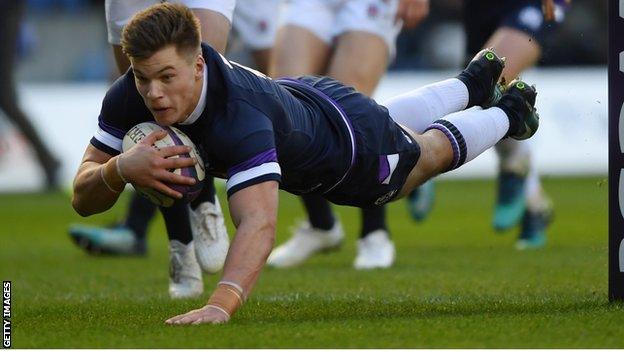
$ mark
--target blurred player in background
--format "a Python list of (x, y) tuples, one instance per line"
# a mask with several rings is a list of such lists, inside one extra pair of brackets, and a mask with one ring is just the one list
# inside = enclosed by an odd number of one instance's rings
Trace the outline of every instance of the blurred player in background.
[[(466, 57), (471, 57), (483, 47), (492, 47), (497, 54), (507, 59), (502, 75), (507, 82), (516, 78), (525, 70), (535, 65), (543, 52), (545, 37), (549, 35), (564, 18), (564, 8), (570, 1), (536, 0), (463, 0), (463, 17), (467, 40)], [(552, 203), (543, 191), (532, 154), (531, 142), (505, 139), (495, 147), (500, 160), (497, 183), (498, 192), (492, 225), (496, 231), (505, 231), (520, 224), (521, 228), (516, 245), (518, 249), (538, 248), (544, 246), (546, 239), (546, 229), (552, 218)], [(412, 215), (417, 221), (425, 218), (433, 202), (432, 183), (430, 182), (409, 195), (408, 204)]]
[[(428, 14), (429, 0), (293, 0), (288, 2), (282, 14), (270, 74), (274, 77), (309, 75), (327, 75), (353, 87), (367, 96), (371, 96), (394, 54), (396, 38), (403, 22), (404, 27), (413, 27)], [(317, 252), (339, 247), (345, 235), (339, 220), (334, 216), (329, 202), (318, 195), (303, 195), (302, 199), (309, 218), (296, 228), (291, 238), (273, 251), (267, 262), (272, 267), (290, 267), (301, 263)], [(385, 207), (372, 207), (361, 209), (361, 226), (354, 268), (359, 269), (388, 268), (394, 263), (395, 249), (390, 237), (386, 221)]]
[(19, 38), (21, 19), (24, 11), (25, 1), (0, 1), (0, 12), (3, 16), (0, 24), (0, 115), (6, 116), (19, 130), (23, 134), (34, 149), (39, 164), (44, 171), (45, 179), (45, 190), (54, 190), (59, 186), (58, 172), (61, 165), (59, 161), (45, 144), (28, 118), (18, 105), (18, 100), (14, 78), (18, 36)]
[(266, 74), (268, 73), (270, 61), (276, 36), (279, 14), (281, 7), (282, 0), (239, 0), (234, 13), (233, 28), (234, 34), (241, 40), (245, 47), (250, 50), (253, 60), (256, 69)]
[[(185, 298), (197, 296), (203, 292), (202, 269), (209, 273), (214, 273), (221, 269), (227, 252), (229, 240), (220, 205), (216, 195), (212, 177), (207, 177), (204, 189), (199, 199), (194, 202), (195, 206), (191, 208), (186, 204), (177, 204), (169, 208), (161, 208), (169, 239), (170, 263), (170, 276), (169, 293), (172, 298)], [(70, 227), (70, 233), (74, 241), (88, 252), (127, 255), (142, 255), (146, 253), (146, 234), (149, 223), (155, 214), (156, 206), (146, 199), (134, 192), (129, 206), (126, 220), (116, 227), (111, 228), (74, 225)], [(216, 0), (194, 1), (181, 1), (189, 6), (200, 21), (202, 41), (207, 42), (218, 51), (224, 53), (226, 46), (236, 0)], [(119, 72), (123, 74), (131, 65), (121, 48), (120, 41), (123, 28), (135, 13), (161, 1), (150, 0), (107, 0), (105, 4), (108, 34), (108, 39), (112, 47)], [(99, 133), (105, 133), (100, 129)]]

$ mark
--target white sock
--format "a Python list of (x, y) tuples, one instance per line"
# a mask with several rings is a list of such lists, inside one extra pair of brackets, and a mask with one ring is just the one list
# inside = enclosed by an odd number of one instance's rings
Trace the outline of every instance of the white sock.
[(417, 133), (423, 133), (431, 123), (451, 113), (465, 109), (469, 100), (468, 90), (465, 84), (456, 78), (451, 78), (443, 81), (427, 85), (420, 88), (397, 96), (389, 99), (382, 105), (389, 109), (389, 114), (395, 122), (405, 126)]
[(532, 201), (527, 201), (527, 206), (534, 202), (539, 202), (543, 199), (543, 194), (542, 190), (541, 183), (538, 173), (535, 167), (531, 167), (526, 179), (525, 188), (525, 197), (529, 200), (534, 200)]
[(509, 127), (509, 119), (505, 113), (499, 107), (494, 107), (484, 110), (479, 107), (475, 107), (470, 109), (454, 113), (436, 121), (430, 125), (427, 129), (436, 129), (442, 131), (447, 137), (452, 144), (454, 156), (452, 165), (449, 170), (454, 169), (475, 158), (486, 150), (492, 147), (498, 142), (507, 134)]
[(512, 139), (504, 139), (496, 145), (496, 150), (500, 160), (500, 170), (509, 172), (513, 172), (522, 175), (526, 175), (525, 184), (525, 196), (527, 200), (527, 206), (532, 209), (531, 206), (539, 208), (543, 205), (544, 199), (543, 192), (540, 179), (536, 167), (534, 158), (532, 154), (533, 139), (520, 141)]
[(495, 149), (499, 158), (499, 171), (510, 172), (520, 175), (527, 175), (529, 172), (531, 164), (531, 154), (528, 140), (520, 141), (510, 138), (508, 139), (502, 140), (496, 145)]

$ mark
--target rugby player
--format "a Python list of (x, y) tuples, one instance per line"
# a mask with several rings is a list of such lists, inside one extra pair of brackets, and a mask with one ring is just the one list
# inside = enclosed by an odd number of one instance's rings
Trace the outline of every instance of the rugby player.
[(363, 207), (382, 205), (403, 196), (433, 176), (459, 167), (505, 138), (526, 139), (536, 132), (539, 120), (534, 108), (536, 91), (522, 81), (513, 81), (499, 100), (494, 98), (495, 87), (505, 63), (490, 50), (482, 50), (457, 77), (423, 87), (391, 99), (382, 105), (331, 78), (309, 76), (275, 81), (256, 71), (229, 61), (208, 45), (200, 42), (199, 21), (188, 8), (180, 4), (162, 3), (140, 12), (124, 27), (121, 43), (133, 67), (115, 82), (104, 98), (99, 118), (99, 129), (89, 143), (75, 178), (72, 206), (82, 217), (105, 211), (115, 204), (127, 181), (137, 186), (150, 187), (172, 197), (181, 198), (181, 194), (166, 184), (193, 185), (196, 179), (170, 173), (168, 169), (192, 166), (196, 159), (169, 157), (190, 152), (188, 146), (174, 146), (157, 149), (152, 146), (155, 141), (166, 136), (166, 132), (154, 132), (122, 154), (121, 141), (126, 131), (139, 122), (154, 121), (163, 126), (174, 125), (187, 134), (200, 149), (208, 174), (225, 179), (230, 212), (236, 231), (226, 259), (222, 277), (206, 306), (166, 321), (175, 324), (225, 322), (239, 308), (254, 286), (274, 243), (279, 188), (294, 194), (315, 193), (336, 204)]
[[(280, 77), (319, 74), (334, 78), (370, 97), (394, 55), (396, 39), (403, 21), (407, 27), (413, 27), (428, 14), (429, 0), (360, 1), (356, 0), (294, 0), (287, 3), (282, 13), (271, 71), (271, 77)], [(317, 252), (340, 247), (345, 235), (340, 222), (333, 214), (329, 202), (317, 194), (306, 194), (301, 197), (309, 219), (298, 226), (289, 240), (275, 249), (266, 263), (274, 267), (290, 267), (301, 263)], [(386, 220), (385, 206), (374, 206), (361, 209), (361, 225), (354, 267), (358, 269), (387, 268), (393, 264), (395, 257), (395, 248), (390, 236)]]
[[(169, 293), (172, 298), (189, 298), (201, 295), (203, 291), (202, 269), (208, 273), (214, 273), (222, 269), (229, 244), (229, 240), (220, 205), (216, 196), (212, 178), (206, 180), (205, 189), (190, 210), (188, 204), (177, 204), (169, 208), (161, 208), (169, 239), (170, 262), (169, 267)], [(111, 228), (80, 225), (70, 225), (70, 234), (75, 242), (89, 252), (120, 255), (144, 255), (146, 251), (146, 233), (149, 222), (155, 214), (156, 206), (145, 198), (135, 193), (131, 200), (126, 218), (122, 223)], [(193, 1), (180, 1), (189, 6), (200, 22), (201, 40), (208, 43), (216, 50), (222, 54), (225, 50), (236, 0), (215, 0)], [(124, 26), (137, 12), (161, 1), (154, 0), (106, 0), (105, 5), (108, 35), (108, 40), (112, 47), (116, 63), (120, 73), (125, 73), (131, 65), (121, 46), (121, 34)]]

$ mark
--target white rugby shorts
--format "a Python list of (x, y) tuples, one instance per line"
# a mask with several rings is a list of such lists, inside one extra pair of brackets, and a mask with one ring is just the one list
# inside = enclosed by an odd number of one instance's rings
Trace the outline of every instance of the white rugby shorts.
[[(108, 43), (115, 45), (120, 45), (121, 39), (121, 35), (123, 28), (129, 21), (135, 13), (155, 4), (163, 2), (159, 0), (105, 0), (105, 8), (108, 36)], [(234, 8), (236, 4), (236, 0), (177, 0), (174, 2), (179, 2), (192, 9), (204, 9), (213, 11), (224, 15), (232, 24), (232, 19)]]
[(246, 46), (254, 50), (268, 49), (273, 46), (277, 30), (281, 0), (238, 0), (234, 13), (233, 25), (234, 29)]
[(287, 0), (281, 15), (279, 25), (294, 25), (302, 27), (310, 31), (327, 44), (331, 45), (334, 39), (344, 33), (351, 31), (361, 31), (373, 34), (382, 38), (386, 43), (390, 57), (394, 56), (396, 38), (403, 24), (394, 20), (398, 9), (398, 0)]

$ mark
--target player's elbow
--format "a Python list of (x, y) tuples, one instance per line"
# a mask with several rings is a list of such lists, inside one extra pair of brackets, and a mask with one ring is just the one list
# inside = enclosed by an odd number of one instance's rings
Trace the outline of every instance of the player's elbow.
[(95, 214), (103, 212), (113, 205), (106, 206), (104, 201), (100, 199), (99, 200), (87, 195), (84, 191), (80, 191), (79, 188), (74, 188), (74, 192), (72, 196), (72, 206), (76, 213), (83, 217), (87, 217)]
[(87, 217), (93, 214), (94, 214), (94, 212), (89, 210), (83, 203), (83, 201), (80, 201), (80, 197), (75, 194), (72, 197), (72, 206), (76, 213), (77, 213), (82, 217)]

